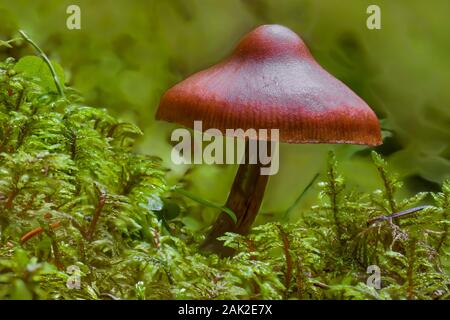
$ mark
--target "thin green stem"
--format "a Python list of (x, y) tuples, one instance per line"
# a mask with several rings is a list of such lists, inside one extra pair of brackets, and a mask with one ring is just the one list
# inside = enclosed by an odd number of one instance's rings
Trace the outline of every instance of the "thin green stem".
[(292, 205), (288, 208), (284, 214), (283, 219), (285, 219), (289, 220), (292, 213), (298, 205), (303, 197), (310, 188), (314, 183), (318, 177), (320, 173), (316, 173), (316, 174), (313, 178), (303, 190), (299, 196), (296, 199)]
[(52, 64), (48, 57), (42, 49), (22, 30), (19, 30), (19, 32), (26, 42), (28, 42), (38, 53), (47, 65), (48, 65), (59, 94), (63, 99), (65, 96), (64, 92), (63, 87)]
[(224, 212), (231, 218), (234, 223), (237, 223), (237, 218), (235, 213), (230, 209), (224, 206), (219, 205), (205, 199), (203, 199), (183, 189), (177, 188), (175, 188), (172, 190), (192, 200), (205, 206), (218, 209)]

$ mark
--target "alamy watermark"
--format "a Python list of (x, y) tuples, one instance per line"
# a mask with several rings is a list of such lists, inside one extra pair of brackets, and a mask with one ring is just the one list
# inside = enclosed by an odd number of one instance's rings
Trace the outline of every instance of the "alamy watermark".
[(366, 282), (367, 286), (372, 287), (376, 289), (381, 289), (381, 271), (378, 265), (369, 265), (367, 268), (367, 273), (372, 275), (368, 277)]
[(77, 5), (69, 5), (66, 10), (66, 13), (69, 15), (66, 20), (66, 25), (67, 29), (72, 30), (80, 30), (81, 28), (81, 10), (79, 6)]
[[(171, 153), (171, 159), (174, 164), (240, 164), (245, 163), (254, 164), (258, 163), (262, 165), (260, 172), (261, 175), (273, 175), (277, 173), (279, 169), (279, 129), (248, 129), (244, 131), (243, 129), (227, 129), (223, 133), (219, 129), (209, 128), (203, 132), (202, 127), (202, 121), (194, 121), (194, 128), (193, 139), (191, 133), (188, 129), (180, 128), (173, 130), (171, 137), (171, 142), (180, 142), (174, 146)], [(248, 153), (249, 157), (245, 157), (245, 139), (248, 139)], [(207, 144), (203, 149), (203, 142), (207, 142)], [(225, 136), (221, 140), (220, 136)]]
[(72, 265), (67, 267), (66, 271), (69, 276), (66, 282), (66, 287), (69, 289), (77, 289), (77, 290), (81, 289), (81, 271), (79, 267), (75, 265)]
[(372, 4), (367, 7), (366, 13), (369, 14), (369, 15), (366, 21), (366, 25), (369, 30), (377, 30), (381, 29), (381, 10), (379, 6), (378, 5), (374, 5)]

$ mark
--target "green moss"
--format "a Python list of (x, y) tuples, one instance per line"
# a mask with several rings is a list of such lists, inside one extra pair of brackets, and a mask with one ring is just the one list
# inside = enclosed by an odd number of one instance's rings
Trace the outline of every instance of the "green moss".
[[(163, 171), (157, 158), (132, 153), (133, 139), (142, 133), (132, 124), (120, 122), (104, 110), (84, 105), (80, 96), (72, 88), (65, 88), (64, 99), (28, 69), (17, 69), (13, 58), (0, 64), (0, 299), (109, 299), (113, 298), (130, 299), (281, 299), (286, 298), (309, 299), (344, 298), (369, 299), (447, 299), (450, 295), (448, 225), (450, 182), (445, 183), (441, 192), (428, 197), (434, 204), (421, 211), (399, 217), (392, 224), (389, 219), (376, 219), (416, 205), (428, 195), (423, 193), (407, 199), (400, 199), (397, 192), (403, 186), (378, 154), (372, 156), (380, 175), (380, 189), (370, 194), (361, 194), (347, 188), (334, 155), (330, 153), (327, 177), (319, 185), (321, 192), (316, 206), (303, 212), (300, 220), (291, 224), (268, 223), (255, 227), (248, 236), (228, 234), (223, 238), (228, 245), (237, 249), (235, 257), (221, 259), (215, 255), (204, 255), (198, 251), (198, 245), (205, 235), (189, 230), (182, 222), (196, 207), (166, 185)], [(381, 289), (376, 289), (366, 284), (369, 265), (377, 265), (381, 272)], [(79, 270), (80, 289), (66, 286), (75, 280), (73, 270)]]

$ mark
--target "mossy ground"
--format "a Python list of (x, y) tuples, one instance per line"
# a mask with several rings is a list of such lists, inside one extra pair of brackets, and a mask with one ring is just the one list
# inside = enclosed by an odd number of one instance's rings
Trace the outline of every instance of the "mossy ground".
[[(292, 299), (447, 299), (450, 295), (448, 225), (450, 182), (443, 183), (442, 192), (434, 194), (420, 193), (409, 199), (399, 199), (398, 192), (402, 185), (379, 154), (373, 153), (373, 161), (380, 174), (380, 187), (371, 194), (361, 194), (346, 187), (333, 154), (329, 156), (328, 172), (323, 174), (319, 186), (322, 190), (315, 206), (303, 212), (300, 219), (294, 223), (282, 222), (268, 223), (255, 227), (247, 237), (229, 233), (225, 238), (226, 243), (238, 251), (234, 257), (222, 259), (213, 254), (203, 254), (197, 249), (205, 234), (191, 230), (181, 222), (189, 213), (188, 202), (164, 182), (165, 172), (156, 157), (133, 153), (133, 140), (142, 133), (136, 126), (118, 121), (105, 110), (85, 105), (74, 89), (65, 88), (63, 98), (51, 84), (46, 69), (36, 69), (37, 56), (26, 63), (9, 59), (0, 64), (0, 299)], [(375, 217), (384, 216), (412, 207), (425, 200), (429, 208), (391, 220), (387, 219), (369, 223)], [(368, 267), (375, 265), (380, 269), (381, 289), (376, 289), (368, 283)], [(79, 276), (80, 288), (67, 287)]]

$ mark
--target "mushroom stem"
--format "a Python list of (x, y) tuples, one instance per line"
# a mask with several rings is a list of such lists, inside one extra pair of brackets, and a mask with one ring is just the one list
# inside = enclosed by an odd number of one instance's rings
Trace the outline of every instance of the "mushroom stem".
[[(230, 209), (235, 213), (237, 220), (236, 225), (227, 214), (222, 211), (202, 245), (202, 249), (206, 251), (211, 251), (217, 253), (222, 256), (233, 256), (234, 250), (228, 247), (223, 247), (223, 241), (216, 239), (228, 232), (232, 232), (244, 235), (248, 233), (252, 224), (255, 220), (262, 202), (269, 176), (267, 175), (261, 175), (261, 168), (264, 167), (257, 158), (257, 164), (247, 163), (250, 161), (244, 161), (240, 165), (236, 175), (229, 195), (225, 206)], [(245, 141), (245, 160), (249, 160), (249, 140)]]

